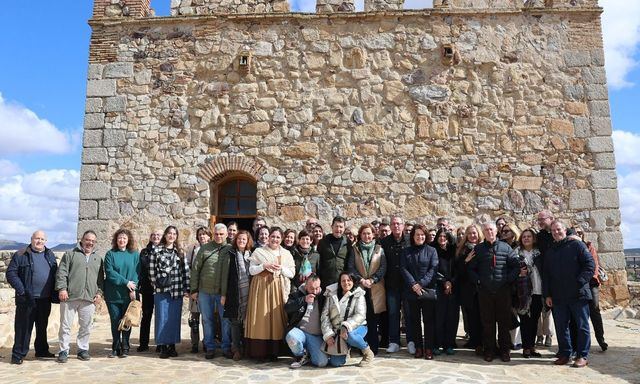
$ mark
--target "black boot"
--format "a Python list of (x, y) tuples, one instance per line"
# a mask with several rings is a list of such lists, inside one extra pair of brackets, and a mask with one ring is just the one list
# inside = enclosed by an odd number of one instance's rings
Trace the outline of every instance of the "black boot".
[(169, 348), (167, 345), (161, 345), (160, 348), (160, 353), (159, 357), (162, 359), (166, 359), (170, 357)]
[(176, 352), (175, 344), (172, 344), (168, 346), (168, 350), (170, 357), (177, 357), (178, 355), (177, 350)]

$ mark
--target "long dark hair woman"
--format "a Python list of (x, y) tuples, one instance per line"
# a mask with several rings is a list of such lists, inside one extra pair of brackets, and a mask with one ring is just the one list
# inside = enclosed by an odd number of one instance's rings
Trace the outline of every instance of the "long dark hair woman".
[(445, 228), (440, 228), (436, 234), (436, 238), (432, 246), (436, 249), (438, 256), (438, 267), (437, 284), (438, 296), (436, 302), (436, 342), (434, 354), (437, 355), (444, 351), (447, 355), (451, 355), (455, 353), (456, 344), (455, 340), (459, 321), (459, 306), (455, 292), (457, 289), (457, 276), (455, 264), (455, 238), (452, 233), (448, 232)]
[(377, 354), (379, 345), (378, 320), (379, 314), (386, 312), (386, 294), (384, 286), (384, 276), (386, 272), (386, 259), (383, 248), (376, 242), (374, 231), (374, 227), (368, 223), (361, 226), (358, 231), (358, 239), (354, 247), (354, 257), (349, 259), (347, 270), (355, 277), (357, 285), (361, 287), (366, 293), (365, 297), (367, 305), (367, 341), (374, 354)]
[(111, 322), (112, 350), (109, 357), (125, 357), (129, 356), (131, 329), (124, 331), (119, 330), (119, 324), (131, 301), (135, 299), (139, 280), (140, 264), (138, 252), (135, 248), (135, 241), (131, 232), (126, 229), (119, 229), (114, 234), (112, 240), (112, 249), (106, 253), (104, 261), (105, 276), (104, 287), (105, 299)]
[[(325, 294), (326, 299), (321, 316), (321, 326), (323, 337), (329, 356), (329, 365), (336, 367), (345, 365), (349, 347), (359, 348), (364, 354), (359, 366), (367, 366), (373, 361), (374, 355), (365, 338), (367, 333), (365, 292), (355, 284), (355, 277), (346, 271), (339, 274), (338, 282), (327, 286)], [(347, 348), (338, 348), (333, 346), (337, 344), (342, 347), (345, 343)]]
[(542, 288), (542, 257), (540, 252), (536, 245), (536, 234), (533, 229), (527, 228), (521, 234), (519, 240), (519, 244), (516, 250), (521, 263), (521, 270), (517, 282), (517, 300), (513, 301), (518, 304), (516, 309), (520, 319), (520, 328), (522, 337), (523, 355), (524, 358), (536, 357), (542, 357), (535, 349), (535, 342), (538, 322), (541, 314), (543, 305)]
[(251, 251), (253, 244), (252, 238), (248, 231), (244, 230), (239, 230), (233, 239), (229, 257), (229, 273), (226, 298), (224, 306), (224, 318), (230, 319), (233, 360), (240, 360), (242, 356), (243, 346), (244, 320), (246, 315), (251, 277), (249, 270)]
[[(433, 359), (433, 350), (435, 346), (435, 301), (425, 295), (426, 289), (435, 289), (435, 277), (438, 266), (438, 258), (436, 250), (426, 243), (428, 231), (424, 225), (418, 224), (412, 228), (410, 235), (410, 247), (404, 248), (401, 260), (401, 270), (405, 283), (405, 295), (409, 303), (411, 320), (413, 324), (414, 336), (416, 347), (415, 358)], [(424, 324), (424, 340), (422, 333)]]
[(160, 348), (160, 358), (178, 357), (175, 345), (181, 342), (181, 318), (183, 298), (189, 296), (189, 267), (184, 259), (184, 255), (178, 244), (178, 229), (174, 226), (168, 226), (165, 230), (159, 245), (152, 254), (150, 260), (150, 277), (155, 289), (154, 301), (155, 311), (155, 339)]
[(458, 243), (456, 253), (457, 291), (458, 300), (462, 307), (462, 312), (465, 319), (465, 329), (468, 334), (469, 339), (464, 348), (476, 349), (476, 354), (480, 356), (483, 354), (482, 345), (482, 328), (476, 282), (472, 281), (468, 274), (468, 264), (475, 256), (474, 247), (485, 239), (484, 238), (480, 228), (477, 224), (473, 224), (466, 227), (463, 240)]

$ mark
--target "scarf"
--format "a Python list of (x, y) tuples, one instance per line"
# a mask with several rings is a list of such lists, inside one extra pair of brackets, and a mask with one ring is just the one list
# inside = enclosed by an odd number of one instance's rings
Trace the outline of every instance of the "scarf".
[(238, 275), (238, 292), (239, 296), (238, 311), (238, 319), (244, 319), (248, 302), (249, 288), (250, 284), (249, 275), (246, 264), (250, 255), (250, 252), (246, 250), (243, 253), (238, 250), (236, 253), (236, 260)]
[(299, 252), (302, 257), (302, 259), (298, 273), (299, 279), (298, 277), (299, 283), (304, 283), (309, 276), (311, 275), (312, 271), (312, 267), (309, 261), (308, 257), (311, 251), (311, 248), (304, 249), (297, 247)]
[(365, 243), (361, 241), (357, 244), (362, 254), (364, 266), (368, 274), (370, 267), (370, 263), (373, 255), (373, 251), (376, 244), (375, 240), (368, 243)]

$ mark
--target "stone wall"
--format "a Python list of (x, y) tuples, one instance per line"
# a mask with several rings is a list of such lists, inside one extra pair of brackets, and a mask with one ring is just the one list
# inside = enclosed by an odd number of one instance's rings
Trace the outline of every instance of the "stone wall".
[(184, 15), (200, 15), (217, 14), (238, 13), (242, 14), (253, 13), (289, 12), (289, 2), (286, 0), (171, 0), (171, 16)]
[(474, 10), (455, 8), (475, 6), (477, 2), (452, 2), (426, 11), (305, 15), (285, 14), (195, 16), (178, 18), (91, 20), (93, 31), (87, 92), (79, 230), (95, 229), (104, 243), (116, 228), (124, 225), (144, 237), (152, 227), (177, 224), (185, 241), (193, 241), (193, 228), (208, 223), (215, 210), (215, 184), (229, 174), (246, 175), (257, 182), (257, 211), (272, 223), (299, 227), (309, 215), (327, 224), (335, 213), (360, 221), (398, 213), (409, 219), (433, 223), (438, 216), (448, 215), (459, 225), (507, 214), (522, 228), (530, 226), (535, 213), (546, 207), (568, 222), (585, 226), (587, 238), (596, 244), (602, 264), (612, 271), (624, 269), (619, 207), (600, 23), (600, 11), (590, 0), (571, 7), (517, 8), (518, 1), (490, 2), (505, 8)]

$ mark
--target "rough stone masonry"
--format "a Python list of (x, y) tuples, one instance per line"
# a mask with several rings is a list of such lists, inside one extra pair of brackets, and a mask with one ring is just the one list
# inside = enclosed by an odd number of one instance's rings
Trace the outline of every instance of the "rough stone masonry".
[(219, 182), (237, 175), (257, 182), (257, 211), (272, 223), (299, 227), (309, 215), (326, 224), (335, 213), (362, 221), (398, 212), (408, 219), (430, 222), (447, 214), (458, 226), (507, 214), (523, 229), (531, 224), (535, 214), (546, 207), (571, 224), (584, 225), (611, 277), (603, 295), (608, 302), (623, 304), (628, 298), (603, 49), (598, 0), (438, 0), (430, 10), (403, 10), (399, 0), (366, 0), (364, 12), (353, 12), (353, 1), (317, 0), (317, 14), (292, 13), (284, 0), (171, 0), (171, 17), (154, 17), (148, 0), (95, 0), (88, 77), (78, 232), (95, 229), (104, 245), (115, 229), (124, 225), (144, 237), (153, 226), (177, 225), (184, 240), (193, 240), (195, 226), (208, 224), (216, 214)]

